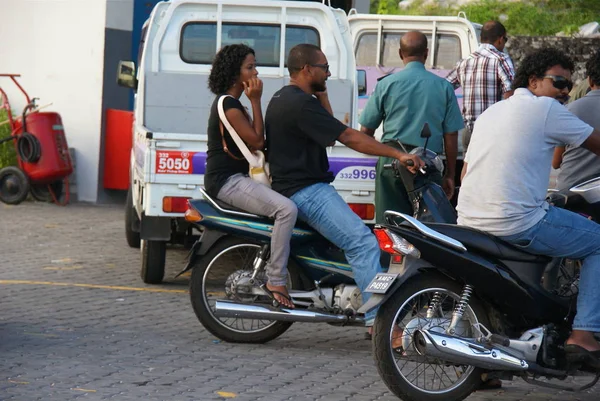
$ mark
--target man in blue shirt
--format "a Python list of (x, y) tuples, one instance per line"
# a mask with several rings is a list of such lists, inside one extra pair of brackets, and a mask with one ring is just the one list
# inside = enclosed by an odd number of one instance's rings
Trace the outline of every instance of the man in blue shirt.
[[(376, 87), (360, 117), (361, 131), (372, 136), (379, 125), (383, 122), (383, 134), (381, 141), (392, 146), (399, 146), (399, 141), (408, 152), (416, 147), (424, 145), (425, 140), (419, 136), (424, 125), (428, 123), (432, 135), (428, 143), (428, 148), (438, 153), (445, 151), (447, 163), (445, 174), (440, 183), (449, 199), (453, 196), (456, 159), (458, 149), (457, 132), (464, 127), (463, 120), (453, 88), (447, 81), (426, 70), (424, 64), (428, 54), (427, 39), (421, 32), (411, 31), (401, 37), (399, 54), (405, 65), (403, 70), (380, 79)], [(396, 179), (392, 171), (383, 169), (384, 165), (394, 160), (390, 158), (380, 157), (377, 166), (375, 202), (377, 223), (382, 223), (384, 210), (392, 210), (409, 214), (413, 212), (405, 187)]]

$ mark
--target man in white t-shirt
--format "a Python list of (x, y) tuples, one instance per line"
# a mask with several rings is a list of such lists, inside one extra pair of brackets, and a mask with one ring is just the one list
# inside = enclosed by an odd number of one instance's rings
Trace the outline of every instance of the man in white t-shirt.
[(557, 145), (566, 144), (583, 147), (600, 155), (600, 132), (577, 118), (556, 100), (567, 95), (572, 86), (571, 76), (574, 66), (572, 61), (561, 51), (554, 49), (541, 49), (525, 57), (518, 68), (513, 85), (516, 89), (513, 96), (490, 107), (477, 119), (462, 173), (463, 178), (458, 200), (458, 224), (488, 232), (531, 253), (584, 260), (581, 275), (576, 315), (572, 333), (564, 350), (584, 359), (594, 369), (600, 369), (600, 345), (593, 336), (593, 332), (600, 332), (600, 225), (572, 212), (550, 206), (545, 200), (551, 169), (553, 150)]

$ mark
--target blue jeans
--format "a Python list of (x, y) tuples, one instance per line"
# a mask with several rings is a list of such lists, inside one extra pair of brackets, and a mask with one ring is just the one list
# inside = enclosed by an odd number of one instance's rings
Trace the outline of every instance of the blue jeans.
[(585, 331), (600, 332), (600, 224), (587, 219), (580, 215), (569, 211), (551, 206), (542, 220), (532, 227), (520, 233), (500, 238), (530, 253), (558, 257), (583, 260), (580, 278), (579, 291), (577, 302), (577, 313), (574, 320), (573, 329)]
[[(297, 192), (289, 198), (298, 206), (298, 218), (304, 221), (335, 245), (343, 250), (353, 272), (355, 280), (362, 293), (363, 303), (366, 303), (371, 294), (363, 292), (377, 273), (383, 271), (380, 262), (380, 248), (374, 235), (364, 223), (349, 207), (331, 185), (323, 183), (318, 183), (305, 188)], [(377, 312), (377, 307), (365, 314), (366, 326), (372, 326)]]

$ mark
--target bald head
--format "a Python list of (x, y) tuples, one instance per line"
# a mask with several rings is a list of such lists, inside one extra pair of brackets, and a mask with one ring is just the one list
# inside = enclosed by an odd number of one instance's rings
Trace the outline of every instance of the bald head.
[(400, 50), (402, 59), (409, 58), (422, 58), (426, 57), (427, 53), (427, 37), (423, 33), (416, 31), (410, 31), (403, 35), (400, 41)]
[(480, 40), (483, 43), (487, 43), (492, 44), (498, 40), (506, 35), (506, 30), (503, 24), (497, 21), (488, 21), (482, 26)]

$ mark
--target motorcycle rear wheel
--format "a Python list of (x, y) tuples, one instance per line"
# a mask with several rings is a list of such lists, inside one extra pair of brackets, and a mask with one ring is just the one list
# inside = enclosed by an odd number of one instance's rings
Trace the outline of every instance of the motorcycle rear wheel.
[[(214, 335), (223, 341), (237, 343), (264, 343), (272, 340), (282, 335), (293, 323), (267, 320), (230, 318), (219, 318), (214, 315), (214, 305), (216, 300), (232, 300), (238, 302), (252, 302), (246, 299), (242, 300), (236, 299), (234, 295), (226, 293), (226, 281), (240, 272), (251, 274), (253, 270), (253, 262), (257, 253), (260, 249), (260, 245), (242, 239), (231, 237), (226, 237), (218, 241), (208, 253), (198, 259), (192, 271), (190, 283), (190, 297), (195, 314), (204, 327)], [(301, 289), (301, 283), (291, 264), (288, 267), (288, 289)], [(264, 276), (258, 278), (266, 280)]]
[[(462, 289), (459, 284), (448, 279), (434, 274), (423, 274), (410, 279), (383, 304), (378, 312), (374, 327), (373, 344), (375, 362), (380, 375), (387, 386), (395, 395), (406, 401), (460, 401), (467, 397), (481, 385), (481, 374), (485, 371), (467, 365), (459, 366), (438, 360), (432, 360), (412, 352), (412, 332), (416, 329), (426, 326), (447, 328), (452, 316), (452, 311), (460, 297)], [(490, 328), (487, 316), (474, 295), (470, 300), (462, 321), (466, 336), (473, 335), (472, 323), (480, 323)], [(410, 341), (405, 349), (392, 349), (392, 326), (395, 322)], [(427, 318), (426, 313), (433, 297), (437, 292), (442, 298), (433, 318)], [(410, 323), (416, 320), (418, 326), (410, 329)]]

